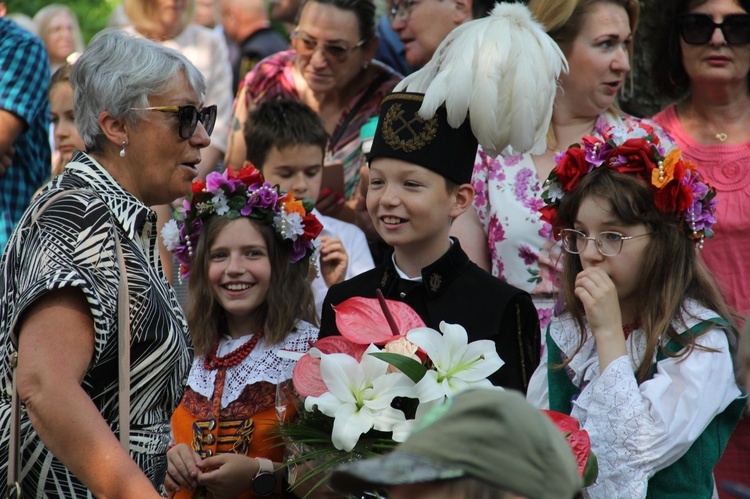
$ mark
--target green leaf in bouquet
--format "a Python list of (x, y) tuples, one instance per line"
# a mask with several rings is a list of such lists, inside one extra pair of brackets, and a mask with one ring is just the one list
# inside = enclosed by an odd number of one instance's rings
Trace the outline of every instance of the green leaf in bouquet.
[(423, 378), (427, 371), (427, 368), (421, 363), (414, 359), (401, 354), (386, 352), (375, 352), (370, 354), (372, 356), (384, 361), (398, 369), (413, 381), (417, 383)]
[(325, 484), (332, 469), (340, 464), (377, 456), (392, 450), (397, 446), (388, 433), (372, 430), (362, 436), (355, 447), (349, 452), (336, 449), (331, 440), (333, 419), (316, 410), (300, 412), (295, 420), (283, 423), (277, 427), (277, 432), (283, 439), (291, 455), (284, 465), (288, 468), (301, 467), (307, 468), (294, 481), (291, 487), (292, 491), (303, 484), (311, 485), (304, 497)]

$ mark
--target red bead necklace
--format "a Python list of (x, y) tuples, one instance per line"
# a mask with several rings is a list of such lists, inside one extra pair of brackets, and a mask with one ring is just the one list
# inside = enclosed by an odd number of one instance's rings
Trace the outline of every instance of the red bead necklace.
[(221, 339), (217, 340), (211, 352), (206, 357), (204, 361), (204, 368), (210, 370), (233, 367), (241, 363), (254, 349), (259, 340), (263, 335), (262, 329), (243, 345), (222, 357), (217, 357), (217, 353)]
[(623, 331), (625, 339), (629, 339), (628, 338), (633, 331), (637, 329), (641, 326), (641, 322), (638, 318), (634, 323), (631, 324), (627, 324), (623, 326)]

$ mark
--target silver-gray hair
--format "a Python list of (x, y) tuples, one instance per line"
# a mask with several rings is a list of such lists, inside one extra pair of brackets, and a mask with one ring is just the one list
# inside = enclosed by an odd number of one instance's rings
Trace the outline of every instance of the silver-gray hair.
[(106, 110), (113, 118), (123, 119), (131, 125), (137, 124), (139, 114), (131, 108), (149, 107), (148, 97), (163, 94), (174, 84), (174, 77), (182, 71), (199, 100), (203, 99), (206, 89), (205, 79), (199, 70), (182, 54), (146, 39), (137, 37), (115, 29), (105, 29), (95, 36), (86, 50), (73, 66), (70, 77), (70, 82), (74, 90), (74, 112), (76, 125), (88, 152), (101, 152), (107, 140), (99, 124), (99, 115)]

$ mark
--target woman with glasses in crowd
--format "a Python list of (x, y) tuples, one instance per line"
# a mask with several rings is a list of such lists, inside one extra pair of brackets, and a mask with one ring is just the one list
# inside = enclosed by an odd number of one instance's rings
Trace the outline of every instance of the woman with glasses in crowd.
[[(20, 400), (20, 485), (24, 497), (89, 497), (158, 498), (166, 474), (171, 414), (178, 405), (193, 357), (187, 322), (160, 266), (156, 243), (156, 215), (148, 206), (162, 205), (189, 194), (216, 118), (216, 106), (202, 107), (206, 86), (203, 76), (183, 55), (152, 42), (109, 29), (99, 34), (71, 70), (70, 82), (75, 94), (76, 124), (88, 152), (76, 152), (62, 174), (53, 179), (27, 209), (7, 245), (0, 271), (0, 379), (0, 427), (4, 429), (0, 444), (0, 474), (5, 476), (12, 454), (9, 435), (14, 380)], [(129, 404), (120, 418), (119, 392), (129, 386)], [(120, 366), (127, 376), (118, 375), (118, 361), (128, 351), (131, 363)], [(1, 480), (0, 493), (4, 498), (6, 481)]]
[[(685, 157), (700, 165), (701, 173), (719, 192), (715, 238), (707, 244), (702, 254), (703, 260), (717, 278), (729, 306), (744, 317), (750, 312), (750, 261), (745, 253), (750, 241), (750, 178), (747, 174), (750, 155), (750, 0), (710, 0), (702, 2), (683, 0), (666, 4), (660, 8), (663, 14), (657, 31), (659, 35), (651, 51), (654, 55), (652, 75), (658, 91), (664, 96), (673, 99), (681, 99), (654, 116), (654, 120), (666, 129), (684, 152)], [(750, 486), (750, 419), (746, 418), (740, 422), (717, 469), (717, 483), (729, 478)]]
[(559, 289), (562, 260), (560, 246), (554, 239), (551, 226), (541, 218), (538, 210), (542, 203), (543, 184), (555, 165), (555, 159), (559, 151), (589, 135), (600, 137), (604, 130), (614, 125), (631, 126), (641, 121), (622, 112), (617, 105), (618, 90), (626, 83), (632, 55), (632, 41), (639, 17), (638, 0), (530, 0), (529, 9), (563, 51), (569, 63), (569, 71), (561, 76), (547, 139), (547, 150), (541, 155), (524, 154), (512, 157), (491, 157), (480, 148), (472, 182), (476, 191), (474, 202), (477, 218), (471, 210), (455, 221), (453, 231), (476, 262), (507, 282), (530, 293), (539, 313), (542, 332), (554, 314)]
[[(364, 225), (369, 221), (358, 186), (363, 158), (361, 151), (360, 129), (373, 116), (378, 116), (381, 101), (402, 78), (390, 68), (373, 59), (378, 43), (375, 27), (375, 3), (371, 0), (307, 0), (301, 8), (297, 24), (292, 34), (292, 50), (279, 53), (263, 60), (244, 78), (237, 95), (230, 134), (226, 164), (238, 170), (245, 160), (246, 151), (243, 130), (249, 112), (264, 100), (282, 98), (302, 101), (318, 113), (331, 137), (327, 149), (326, 161), (331, 163), (339, 161), (343, 163), (344, 177), (344, 193), (332, 192), (325, 186), (316, 206), (322, 214)], [(355, 211), (363, 216), (355, 217)]]

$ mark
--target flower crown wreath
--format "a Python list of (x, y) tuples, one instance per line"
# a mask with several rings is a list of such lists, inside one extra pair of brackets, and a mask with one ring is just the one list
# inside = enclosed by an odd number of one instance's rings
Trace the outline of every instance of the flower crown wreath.
[(315, 215), (311, 213), (314, 206), (311, 200), (297, 201), (291, 192), (284, 193), (264, 180), (260, 172), (248, 161), (235, 177), (230, 167), (222, 174), (214, 172), (207, 175), (205, 182), (199, 178), (192, 183), (192, 195), (185, 199), (178, 209), (174, 219), (169, 221), (162, 230), (162, 236), (168, 250), (173, 252), (180, 265), (180, 278), (189, 277), (194, 251), (205, 221), (215, 215), (222, 215), (231, 220), (246, 217), (273, 226), (279, 239), (287, 245), (290, 253), (290, 261), (294, 263), (313, 254), (316, 248), (315, 241), (323, 227)]
[(682, 159), (680, 149), (674, 149), (665, 156), (658, 136), (649, 125), (639, 123), (630, 128), (620, 125), (612, 127), (605, 131), (602, 139), (590, 136), (583, 136), (581, 144), (573, 144), (564, 152), (555, 157), (557, 164), (545, 182), (542, 197), (546, 206), (541, 208), (542, 219), (555, 226), (557, 222), (557, 210), (561, 199), (578, 185), (583, 176), (598, 168), (607, 167), (622, 173), (634, 175), (648, 184), (654, 198), (654, 205), (662, 212), (674, 215), (682, 230), (702, 248), (705, 237), (713, 237), (712, 227), (715, 222), (716, 190), (704, 182), (695, 164)]

